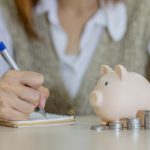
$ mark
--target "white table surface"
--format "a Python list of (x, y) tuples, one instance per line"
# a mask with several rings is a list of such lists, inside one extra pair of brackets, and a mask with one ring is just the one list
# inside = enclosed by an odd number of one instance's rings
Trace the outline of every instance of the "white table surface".
[(0, 150), (150, 150), (150, 130), (146, 130), (134, 131), (124, 130), (120, 132), (118, 132), (107, 130), (101, 132), (97, 132), (92, 130), (90, 130), (91, 125), (99, 124), (99, 120), (95, 117), (90, 116), (88, 117), (77, 117), (77, 121), (76, 125), (59, 126), (47, 127), (25, 128), (18, 129), (14, 128), (0, 126)]

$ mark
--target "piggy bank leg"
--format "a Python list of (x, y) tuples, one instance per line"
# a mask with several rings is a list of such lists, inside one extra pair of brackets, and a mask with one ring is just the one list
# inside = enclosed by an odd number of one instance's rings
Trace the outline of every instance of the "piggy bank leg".
[(109, 122), (103, 121), (101, 121), (101, 125), (108, 126), (109, 124)]

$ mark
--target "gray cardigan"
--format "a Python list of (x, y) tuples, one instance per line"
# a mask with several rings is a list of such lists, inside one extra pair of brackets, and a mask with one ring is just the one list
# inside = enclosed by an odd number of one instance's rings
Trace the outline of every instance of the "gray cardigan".
[(35, 27), (41, 37), (42, 37), (40, 41), (30, 41), (25, 32), (18, 19), (16, 10), (14, 6), (13, 0), (0, 0), (2, 4), (4, 15), (5, 16), (9, 31), (11, 34), (13, 41), (15, 53), (15, 58), (17, 62), (23, 70), (32, 70), (40, 72), (45, 76), (45, 84), (51, 91), (51, 95), (47, 102), (46, 106), (46, 110), (50, 112), (59, 113), (66, 113), (64, 114), (73, 113), (80, 114), (80, 115), (93, 113), (93, 112), (89, 103), (89, 96), (90, 92), (96, 84), (97, 80), (100, 76), (99, 71), (101, 65), (106, 64), (114, 68), (115, 64), (121, 64), (127, 67), (129, 71), (134, 71), (146, 75), (146, 70), (148, 62), (147, 46), (148, 44), (150, 33), (150, 0), (126, 0), (127, 7), (128, 11), (128, 28), (126, 33), (123, 39), (118, 42), (114, 42), (111, 38), (106, 29), (103, 33), (101, 39), (87, 70), (77, 97), (73, 100), (70, 98), (64, 86), (64, 84), (60, 74), (60, 68), (58, 58), (55, 52), (49, 31), (49, 25), (46, 18), (46, 14), (39, 16), (35, 16)]

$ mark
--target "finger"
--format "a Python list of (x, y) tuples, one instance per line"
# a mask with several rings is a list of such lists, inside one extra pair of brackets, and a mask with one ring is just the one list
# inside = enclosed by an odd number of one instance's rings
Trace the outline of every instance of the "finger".
[(23, 113), (29, 114), (33, 112), (36, 106), (25, 101), (21, 99), (20, 99), (15, 95), (13, 95), (15, 94), (10, 92), (8, 93), (7, 93), (3, 91), (2, 93), (1, 91), (1, 96), (3, 96), (3, 98), (1, 98), (0, 105), (1, 103), (0, 107), (2, 108), (6, 106), (4, 105), (9, 106), (13, 108), (18, 111), (22, 112)]
[(27, 102), (36, 106), (38, 105), (41, 97), (40, 92), (29, 87), (23, 86), (19, 86), (15, 89), (14, 90), (14, 91), (18, 98), (19, 98)]
[(41, 85), (39, 89), (38, 89), (41, 94), (42, 97), (46, 99), (48, 98), (50, 93), (48, 89), (42, 86)]
[(44, 108), (46, 103), (46, 101), (49, 96), (49, 90), (46, 88), (42, 86), (39, 88), (39, 90), (41, 94), (40, 102), (39, 103), (38, 107), (40, 108)]
[(11, 70), (6, 73), (5, 74), (3, 77), (3, 79), (4, 79), (6, 83), (11, 83), (9, 84), (15, 83), (19, 83), (29, 86), (33, 88), (37, 88), (38, 86), (38, 89), (40, 85), (41, 87), (41, 83), (42, 85), (44, 81), (44, 77), (41, 74), (33, 72), (27, 71), (21, 71)]
[(41, 99), (39, 103), (38, 108), (40, 108), (44, 109), (45, 108), (46, 100), (47, 99)]
[(36, 106), (32, 104), (28, 103), (23, 100), (20, 99), (16, 97), (12, 100), (11, 99), (10, 105), (11, 107), (17, 111), (18, 111), (25, 114), (30, 114), (35, 110)]
[(28, 120), (29, 118), (29, 114), (25, 114), (21, 112), (19, 112), (15, 110), (8, 106), (4, 106), (6, 107), (0, 108), (0, 119), (7, 120), (15, 120), (13, 121), (18, 120)]
[(44, 82), (44, 78), (41, 74), (34, 72), (26, 71), (22, 71), (10, 70), (8, 71), (4, 74), (3, 79), (5, 82), (10, 84), (15, 83), (21, 83), (31, 87), (36, 88), (38, 87), (38, 89), (40, 85)]
[(30, 115), (28, 114), (23, 113), (15, 110), (11, 108), (8, 115), (6, 115), (6, 119), (11, 120), (17, 121), (20, 120), (29, 120)]
[(44, 78), (41, 74), (33, 72), (27, 72), (23, 71), (20, 73), (20, 77), (21, 83), (27, 85), (31, 87), (36, 88), (42, 85), (44, 81)]

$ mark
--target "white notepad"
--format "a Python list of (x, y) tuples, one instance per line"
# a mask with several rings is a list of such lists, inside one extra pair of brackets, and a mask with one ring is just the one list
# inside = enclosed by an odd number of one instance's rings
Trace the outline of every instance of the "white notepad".
[(61, 125), (74, 124), (75, 122), (75, 117), (73, 116), (61, 115), (46, 113), (47, 117), (47, 119), (45, 119), (39, 112), (35, 112), (33, 113), (32, 113), (29, 120), (25, 121), (8, 121), (0, 120), (0, 125), (3, 125), (13, 127), (19, 128), (22, 127), (28, 127), (43, 126), (50, 126)]

